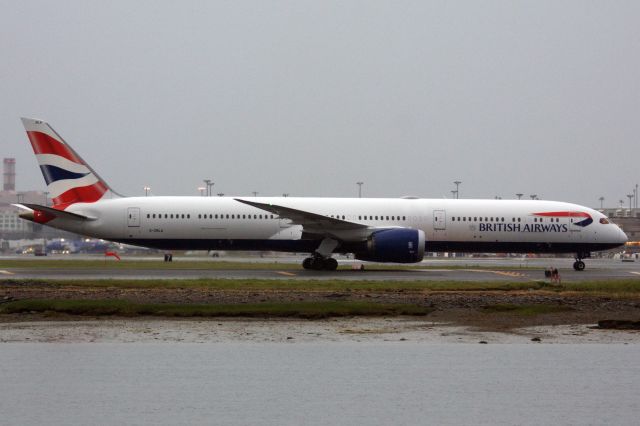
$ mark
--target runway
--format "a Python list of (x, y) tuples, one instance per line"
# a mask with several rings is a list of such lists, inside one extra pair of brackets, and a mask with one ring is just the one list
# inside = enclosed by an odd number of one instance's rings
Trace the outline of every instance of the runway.
[[(449, 281), (533, 281), (545, 279), (544, 270), (548, 267), (558, 267), (563, 281), (578, 281), (620, 279), (640, 279), (640, 262), (631, 262), (627, 263), (609, 259), (595, 259), (587, 260), (587, 270), (579, 272), (572, 270), (572, 259), (535, 259), (524, 262), (519, 259), (485, 259), (437, 260), (424, 262), (416, 269), (394, 269), (394, 265), (384, 266), (384, 269), (374, 269), (369, 265), (365, 265), (365, 270), (340, 269), (336, 271), (311, 271), (302, 269), (297, 263), (287, 263), (278, 258), (278, 265), (282, 265), (282, 269), (273, 269), (273, 264), (263, 269), (210, 269), (204, 262), (202, 267), (176, 268), (178, 261), (170, 268), (161, 263), (138, 269), (110, 267), (83, 268), (37, 267), (39, 268), (15, 267), (0, 269), (0, 279), (155, 279), (282, 279), (324, 280), (331, 279), (361, 281), (365, 280), (378, 281), (418, 281), (426, 280)], [(340, 265), (350, 266), (352, 262), (344, 261)], [(266, 259), (260, 259), (260, 263), (267, 263)]]

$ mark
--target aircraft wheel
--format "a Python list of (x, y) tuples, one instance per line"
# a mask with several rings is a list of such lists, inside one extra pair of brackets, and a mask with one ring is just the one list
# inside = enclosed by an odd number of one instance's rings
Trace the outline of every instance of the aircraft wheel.
[(302, 263), (303, 268), (308, 270), (313, 268), (313, 259), (311, 258), (305, 258)]
[(324, 259), (320, 258), (321, 257), (311, 258), (311, 269), (320, 271), (324, 269), (324, 265), (325, 265)]
[(336, 259), (332, 258), (326, 258), (324, 262), (324, 269), (327, 270), (333, 271), (337, 269), (338, 265), (338, 263)]
[(579, 271), (583, 271), (585, 268), (585, 264), (583, 261), (579, 260), (575, 262), (574, 262), (573, 266), (574, 270)]

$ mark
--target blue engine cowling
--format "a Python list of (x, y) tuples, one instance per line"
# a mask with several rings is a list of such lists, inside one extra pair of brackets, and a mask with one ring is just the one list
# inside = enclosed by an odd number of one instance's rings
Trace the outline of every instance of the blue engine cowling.
[(422, 261), (425, 250), (425, 235), (422, 230), (410, 229), (388, 229), (374, 232), (367, 241), (365, 252), (356, 253), (356, 259), (363, 260), (381, 262), (408, 263), (413, 263)]

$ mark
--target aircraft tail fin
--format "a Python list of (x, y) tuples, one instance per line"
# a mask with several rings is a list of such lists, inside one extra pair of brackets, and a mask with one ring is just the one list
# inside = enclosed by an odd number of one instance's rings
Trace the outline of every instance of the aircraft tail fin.
[(80, 157), (48, 123), (40, 120), (28, 118), (21, 118), (46, 183), (48, 191), (53, 202), (53, 209), (62, 210), (75, 203), (92, 203), (104, 198), (119, 197), (97, 173)]

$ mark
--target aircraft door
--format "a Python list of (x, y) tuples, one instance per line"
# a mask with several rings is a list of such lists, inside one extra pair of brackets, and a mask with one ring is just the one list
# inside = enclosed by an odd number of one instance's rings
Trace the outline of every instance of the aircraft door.
[(127, 225), (129, 228), (136, 227), (140, 227), (140, 208), (136, 207), (129, 207), (127, 210)]
[(433, 226), (434, 230), (446, 230), (446, 214), (445, 210), (434, 210), (433, 213)]

